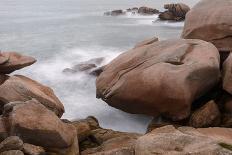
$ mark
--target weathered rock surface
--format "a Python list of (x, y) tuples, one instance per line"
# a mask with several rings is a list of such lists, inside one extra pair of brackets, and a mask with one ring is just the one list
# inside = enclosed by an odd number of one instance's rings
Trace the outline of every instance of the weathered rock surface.
[(183, 38), (194, 39), (201, 39), (206, 41), (211, 42), (221, 51), (232, 51), (232, 28), (231, 30), (232, 22), (232, 16), (231, 12), (232, 8), (232, 2), (229, 0), (201, 0), (198, 4), (193, 7), (187, 15), (186, 17), (184, 29), (182, 35)]
[(116, 154), (123, 155), (134, 155), (134, 146), (136, 139), (140, 136), (139, 134), (127, 133), (119, 132), (107, 129), (102, 129), (98, 128), (100, 129), (93, 130), (91, 134), (92, 137), (99, 146), (91, 148), (88, 148), (81, 152), (82, 155), (93, 154), (97, 154), (112, 155)]
[(18, 150), (11, 150), (9, 151), (5, 151), (1, 153), (0, 154), (1, 155), (24, 155), (24, 153), (22, 151)]
[(66, 148), (71, 146), (77, 134), (74, 126), (62, 122), (54, 113), (49, 110), (44, 106), (35, 100), (30, 100), (32, 101), (23, 102), (15, 104), (8, 103), (5, 107), (4, 116), (8, 116), (9, 120), (10, 135), (16, 135), (20, 137), (24, 142), (40, 146), (47, 148)]
[(0, 55), (0, 73), (3, 74), (9, 74), (16, 70), (22, 69), (23, 68), (27, 66), (29, 66), (36, 62), (37, 61), (33, 58), (28, 56), (25, 56), (15, 52), (1, 52)]
[(153, 38), (147, 39), (143, 41), (136, 44), (134, 48), (142, 47), (143, 46), (151, 44), (158, 41), (158, 38), (154, 37)]
[(226, 149), (219, 145), (219, 141), (216, 140), (202, 134), (192, 128), (184, 127), (176, 129), (172, 126), (167, 126), (160, 128), (156, 129), (149, 133), (141, 137), (136, 141), (135, 150), (135, 155), (142, 155), (161, 154), (182, 155), (194, 154), (201, 155), (205, 155), (207, 154), (212, 155), (216, 155), (220, 154), (227, 155), (232, 154), (232, 150)]
[(2, 152), (12, 150), (21, 150), (23, 147), (23, 142), (19, 137), (15, 136), (11, 136), (9, 137), (8, 137), (0, 143), (0, 152)]
[(221, 119), (221, 114), (217, 105), (214, 101), (209, 101), (209, 102), (205, 104), (205, 105), (198, 109), (192, 114), (190, 118), (189, 125), (196, 128), (208, 127), (212, 126), (216, 126), (220, 125)]
[(78, 135), (78, 140), (81, 141), (82, 141), (88, 137), (89, 136), (90, 136), (92, 130), (94, 130), (98, 128), (100, 128), (98, 121), (95, 117), (90, 116), (85, 119), (74, 121), (73, 120), (72, 125), (74, 125), (76, 129), (78, 134), (77, 137)]
[(24, 143), (23, 146), (23, 152), (28, 155), (46, 155), (45, 150), (43, 147), (39, 146), (31, 145), (33, 144)]
[(6, 124), (5, 123), (7, 119), (8, 118), (5, 118), (1, 116), (0, 119), (0, 142), (7, 138), (8, 137), (8, 133)]
[(232, 82), (231, 84), (232, 78), (232, 55), (230, 52), (230, 54), (224, 62), (223, 65), (222, 77), (223, 79), (223, 89), (227, 91), (228, 93), (232, 94)]
[(0, 82), (1, 83), (0, 88), (0, 100), (1, 106), (2, 106), (7, 103), (17, 101), (26, 101), (30, 100), (34, 98), (49, 109), (54, 112), (57, 116), (61, 117), (64, 112), (64, 109), (63, 105), (55, 95), (52, 89), (41, 84), (24, 76), (20, 75), (15, 75), (10, 77), (5, 75), (0, 75), (0, 79), (4, 79)]
[(210, 43), (199, 40), (181, 40), (170, 40), (155, 42), (146, 46), (130, 50), (124, 53), (119, 56), (106, 66), (104, 70), (96, 80), (97, 93), (97, 97), (102, 99), (110, 105), (127, 112), (134, 113), (145, 114), (155, 116), (161, 114), (174, 120), (181, 120), (189, 116), (192, 102), (196, 99), (203, 95), (217, 83), (220, 75), (219, 66), (219, 54), (217, 49)]
[(179, 21), (184, 20), (187, 13), (190, 9), (189, 6), (185, 5), (187, 4), (180, 3), (176, 3), (178, 4), (166, 4), (165, 3), (164, 8), (168, 10), (164, 12), (159, 15), (159, 18), (162, 20), (172, 20)]

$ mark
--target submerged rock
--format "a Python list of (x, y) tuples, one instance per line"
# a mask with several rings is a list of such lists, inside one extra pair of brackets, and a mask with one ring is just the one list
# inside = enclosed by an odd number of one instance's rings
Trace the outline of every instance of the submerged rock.
[(27, 66), (29, 66), (36, 62), (36, 59), (33, 58), (28, 56), (25, 56), (15, 52), (1, 52), (0, 55), (0, 73), (3, 74), (9, 74), (15, 71), (23, 68)]
[(151, 44), (130, 50), (120, 55), (110, 63), (107, 66), (97, 79), (96, 81), (97, 93), (97, 97), (102, 99), (110, 105), (121, 110), (132, 113), (144, 114), (154, 116), (161, 114), (173, 120), (182, 120), (189, 116), (192, 102), (203, 95), (217, 84), (220, 75), (219, 64), (220, 63), (218, 50), (210, 43), (199, 40), (170, 40), (155, 42)]
[(78, 64), (73, 66), (74, 67), (64, 69), (63, 72), (64, 73), (69, 73), (73, 74), (81, 72), (85, 72), (91, 75), (93, 75), (97, 76), (101, 71), (101, 67), (97, 67), (100, 65), (101, 65), (105, 58), (104, 57), (100, 57), (98, 58), (94, 58), (84, 62), (82, 62)]
[(212, 43), (221, 51), (232, 51), (232, 31), (231, 27), (232, 23), (232, 15), (231, 11), (232, 9), (232, 5), (230, 0), (201, 0), (198, 4), (194, 6), (188, 14), (187, 14), (183, 32), (182, 37), (187, 39), (201, 39)]
[(116, 16), (123, 15), (126, 13), (122, 10), (112, 10), (114, 11), (109, 11), (104, 13), (104, 15), (111, 16)]

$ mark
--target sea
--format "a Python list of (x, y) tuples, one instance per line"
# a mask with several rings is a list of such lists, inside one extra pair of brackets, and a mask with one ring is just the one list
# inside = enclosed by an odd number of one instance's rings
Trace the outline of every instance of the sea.
[(62, 118), (72, 120), (84, 119), (88, 116), (94, 116), (98, 119), (101, 126), (119, 131), (142, 133), (145, 132), (148, 124), (152, 118), (147, 116), (141, 115), (129, 114), (109, 106), (103, 101), (96, 98), (96, 90), (95, 83), (96, 77), (83, 72), (79, 72), (75, 74), (63, 74), (63, 69), (71, 67), (76, 64), (95, 58), (104, 57), (104, 61), (99, 65), (103, 65), (108, 63), (120, 54), (132, 48), (137, 43), (147, 38), (157, 37), (161, 40), (180, 37), (184, 22), (175, 22), (159, 21), (157, 15), (147, 16), (136, 15), (128, 13), (122, 16), (103, 16), (104, 12), (117, 9), (125, 9), (135, 7), (147, 6), (163, 11), (163, 5), (170, 3), (185, 3), (191, 7), (199, 1), (197, 0), (0, 0), (0, 51), (15, 51), (26, 55), (33, 56), (38, 61), (33, 65), (13, 73), (14, 74), (22, 74), (52, 88), (56, 94), (65, 106), (65, 112)]

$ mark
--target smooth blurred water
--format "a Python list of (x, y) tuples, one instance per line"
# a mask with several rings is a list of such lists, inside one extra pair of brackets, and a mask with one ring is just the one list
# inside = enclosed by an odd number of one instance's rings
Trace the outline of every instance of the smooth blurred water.
[(53, 88), (58, 96), (65, 106), (66, 112), (63, 117), (70, 119), (75, 119), (84, 118), (90, 115), (96, 116), (103, 127), (112, 128), (116, 130), (138, 132), (144, 132), (150, 119), (149, 117), (138, 115), (133, 115), (122, 112), (109, 106), (102, 101), (95, 98), (95, 78), (86, 74), (82, 73), (72, 76), (63, 74), (62, 70), (79, 62), (88, 60), (92, 58), (105, 57), (105, 64), (122, 52), (127, 50), (133, 47), (135, 43), (157, 35), (160, 39), (179, 38), (184, 23), (161, 22), (157, 20), (157, 16), (147, 16), (129, 15), (117, 17), (112, 17), (102, 16), (105, 11), (116, 9), (125, 9), (133, 7), (148, 6), (162, 10), (163, 4), (177, 2), (182, 2), (191, 6), (197, 2), (197, 0), (0, 0), (0, 49), (3, 51), (15, 51), (35, 57), (39, 61), (35, 64), (16, 73), (23, 74), (36, 80)]

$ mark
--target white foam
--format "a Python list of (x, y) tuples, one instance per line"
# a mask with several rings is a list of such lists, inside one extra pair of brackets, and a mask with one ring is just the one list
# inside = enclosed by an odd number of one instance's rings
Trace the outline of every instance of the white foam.
[(101, 100), (96, 98), (95, 77), (84, 73), (80, 73), (72, 75), (62, 73), (62, 70), (67, 67), (71, 67), (71, 66), (80, 62), (99, 57), (105, 57), (106, 59), (103, 64), (107, 63), (120, 54), (121, 49), (110, 48), (106, 49), (105, 47), (93, 47), (81, 49), (79, 48), (69, 49), (64, 52), (60, 53), (44, 62), (39, 61), (34, 65), (23, 70), (19, 71), (19, 73), (26, 75), (36, 80), (53, 88), (56, 94), (61, 100), (65, 106), (66, 112), (63, 116), (63, 118), (72, 119), (70, 120), (84, 118), (90, 115), (92, 115), (98, 118), (101, 125), (106, 128), (110, 128), (121, 131), (140, 132), (142, 133), (145, 132), (147, 124), (150, 119), (146, 117), (135, 115), (128, 114), (116, 109), (109, 106)]

